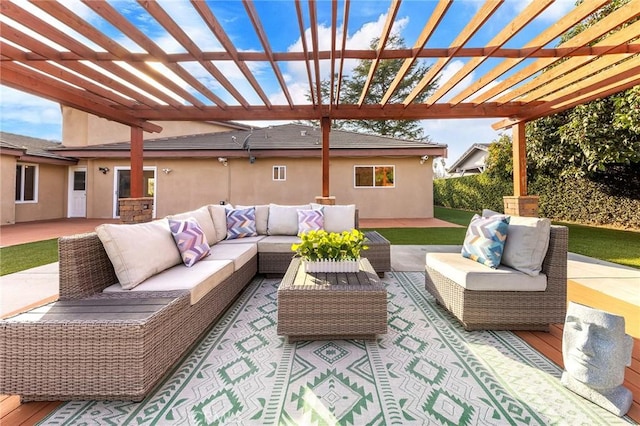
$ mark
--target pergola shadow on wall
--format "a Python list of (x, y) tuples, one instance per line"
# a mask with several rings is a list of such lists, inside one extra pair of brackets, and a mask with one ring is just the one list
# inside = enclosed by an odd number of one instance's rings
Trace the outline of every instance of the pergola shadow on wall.
[[(501, 28), (492, 30), (493, 38), (482, 46), (473, 45), (473, 36), (489, 26), (492, 17), (504, 11), (509, 2), (490, 0), (476, 6), (475, 15), (461, 23), (448, 45), (434, 47), (428, 42), (454, 10), (453, 0), (424, 1), (424, 15), (411, 17), (424, 23), (421, 32), (402, 49), (384, 48), (403, 3), (399, 0), (379, 1), (388, 7), (377, 49), (357, 50), (348, 49), (349, 20), (357, 1), (277, 1), (283, 17), (295, 17), (302, 45), (298, 51), (274, 51), (260, 11), (261, 3), (247, 0), (235, 4), (234, 25), (242, 25), (258, 39), (262, 50), (244, 51), (235, 45), (220, 11), (230, 5), (193, 0), (179, 3), (208, 30), (204, 36), (215, 40), (219, 48), (211, 52), (179, 25), (170, 11), (156, 1), (138, 0), (140, 16), (132, 20), (129, 8), (120, 11), (116, 2), (82, 0), (84, 14), (70, 8), (70, 3), (51, 1), (1, 2), (0, 83), (131, 127), (131, 197), (142, 196), (143, 131), (156, 132), (163, 130), (153, 121), (262, 120), (320, 120), (323, 129), (322, 196), (329, 199), (329, 136), (332, 119), (455, 119), (496, 117), (495, 129), (513, 127), (514, 153), (514, 196), (507, 206), (513, 214), (528, 213), (525, 161), (524, 123), (630, 88), (640, 83), (640, 21), (635, 21), (640, 11), (635, 0), (610, 13), (595, 24), (557, 46), (558, 37), (608, 4), (607, 0), (586, 0), (524, 42), (519, 38), (554, 0), (537, 0), (530, 3)], [(371, 60), (368, 77), (357, 103), (345, 103), (342, 99), (345, 60)], [(403, 60), (402, 67), (380, 101), (370, 102), (367, 96), (380, 61), (391, 58)], [(310, 100), (295, 101), (282, 68), (293, 63), (305, 65)], [(406, 97), (394, 96), (413, 64), (424, 59), (431, 60), (431, 68)], [(436, 90), (424, 100), (418, 101), (419, 95), (438, 79), (445, 67), (456, 59), (465, 63), (448, 81), (439, 81)], [(256, 74), (256, 64), (268, 68), (280, 91), (278, 105), (266, 93), (263, 77)], [(163, 29), (180, 52), (166, 50), (144, 32), (150, 25)], [(329, 16), (330, 48), (320, 49), (319, 12)], [(242, 77), (242, 88), (221, 71), (221, 66), (233, 63)], [(321, 66), (330, 68), (328, 97), (321, 89)], [(252, 90), (251, 103), (245, 88)]]

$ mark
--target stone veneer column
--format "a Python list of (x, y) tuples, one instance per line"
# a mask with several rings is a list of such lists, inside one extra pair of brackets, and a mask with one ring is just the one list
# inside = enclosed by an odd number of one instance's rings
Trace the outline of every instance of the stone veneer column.
[(504, 209), (504, 213), (508, 215), (538, 217), (539, 196), (503, 196)]
[(153, 218), (153, 197), (142, 197), (138, 198), (123, 198), (119, 199), (120, 222), (129, 224), (147, 222), (151, 221)]
[(330, 196), (326, 197), (322, 196), (316, 196), (314, 201), (318, 204), (325, 205), (335, 205), (336, 203), (335, 196)]

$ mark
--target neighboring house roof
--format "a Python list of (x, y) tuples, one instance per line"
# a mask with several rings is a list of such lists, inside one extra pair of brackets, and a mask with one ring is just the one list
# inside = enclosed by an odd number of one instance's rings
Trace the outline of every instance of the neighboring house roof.
[(52, 151), (49, 149), (61, 147), (61, 143), (48, 140), (4, 132), (0, 132), (0, 149), (4, 152), (11, 151), (13, 155), (19, 156), (21, 161), (26, 161), (64, 163), (77, 163), (76, 159), (68, 157)]
[[(299, 124), (287, 124), (243, 131), (239, 130), (144, 140), (145, 156), (153, 156), (155, 152), (163, 152), (170, 151), (178, 156), (182, 154), (192, 156), (195, 150), (203, 155), (208, 151), (217, 155), (237, 155), (242, 156), (242, 152), (250, 149), (251, 153), (261, 152), (265, 154), (285, 155), (293, 150), (298, 153), (307, 152), (312, 156), (318, 156), (322, 146), (322, 132), (320, 128)], [(344, 154), (353, 155), (355, 151), (363, 155), (379, 154), (383, 151), (388, 155), (394, 155), (393, 149), (396, 155), (416, 154), (444, 155), (447, 145), (393, 138), (332, 129), (330, 133), (330, 146), (333, 154), (340, 151)], [(57, 151), (67, 151), (75, 157), (95, 155), (97, 151), (107, 156), (109, 152), (130, 151), (130, 141), (110, 144), (96, 145), (85, 147), (58, 147)]]
[(451, 166), (447, 168), (447, 172), (451, 173), (468, 171), (469, 170), (476, 170), (481, 173), (480, 166), (476, 163), (471, 164), (466, 163), (479, 151), (483, 151), (485, 156), (488, 151), (490, 144), (486, 143), (478, 143), (473, 145), (463, 153), (461, 157), (456, 160)]

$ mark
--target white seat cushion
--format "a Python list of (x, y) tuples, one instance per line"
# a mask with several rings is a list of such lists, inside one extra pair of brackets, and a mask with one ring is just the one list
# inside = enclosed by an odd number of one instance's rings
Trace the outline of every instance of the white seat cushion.
[(218, 244), (211, 247), (209, 256), (202, 260), (204, 261), (221, 260), (231, 260), (234, 265), (235, 271), (237, 271), (254, 257), (257, 256), (258, 251), (257, 248), (257, 244)]
[(546, 275), (542, 274), (531, 276), (500, 264), (496, 270), (462, 256), (458, 253), (426, 253), (426, 265), (430, 268), (435, 270), (447, 278), (469, 290), (486, 291), (546, 291), (547, 282)]
[(291, 244), (296, 244), (301, 242), (300, 238), (296, 236), (268, 236), (260, 241), (258, 244), (258, 252), (263, 253), (285, 253), (290, 252), (293, 257), (294, 253), (291, 249)]
[(265, 238), (265, 236), (257, 235), (259, 236), (250, 237), (246, 237), (228, 240), (224, 240), (219, 242), (218, 244), (222, 245), (233, 244), (256, 244), (260, 241)]
[(209, 261), (202, 261), (197, 263), (191, 267), (187, 267), (182, 264), (175, 266), (149, 278), (131, 290), (124, 290), (120, 284), (113, 285), (104, 289), (103, 292), (113, 292), (130, 291), (141, 292), (185, 290), (189, 290), (191, 294), (191, 305), (195, 304), (207, 294), (207, 293), (233, 274), (234, 270), (234, 266), (232, 260), (213, 260)]

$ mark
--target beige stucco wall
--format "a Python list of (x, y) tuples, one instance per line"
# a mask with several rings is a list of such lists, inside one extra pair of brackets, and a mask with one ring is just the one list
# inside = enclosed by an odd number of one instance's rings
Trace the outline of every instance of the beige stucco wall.
[[(285, 204), (296, 204), (312, 202), (322, 191), (321, 159), (287, 158), (259, 158), (252, 164), (246, 159), (229, 159), (227, 167), (223, 166), (215, 157), (195, 159), (151, 159), (144, 162), (145, 167), (156, 167), (156, 217), (186, 211), (207, 204), (216, 204), (221, 201), (245, 205), (274, 203)], [(330, 182), (331, 193), (339, 204), (356, 203), (361, 218), (433, 218), (432, 169), (431, 160), (421, 165), (416, 157), (397, 159), (331, 159)], [(110, 218), (113, 214), (115, 171), (117, 166), (129, 167), (128, 159), (107, 159), (87, 161), (87, 216), (95, 218)], [(396, 188), (354, 188), (353, 175), (353, 165), (395, 165)], [(287, 181), (272, 181), (272, 169), (275, 165), (286, 166)], [(110, 167), (109, 173), (105, 175), (97, 171), (100, 166)], [(168, 174), (162, 173), (163, 167), (173, 170)]]
[[(68, 147), (93, 145), (129, 141), (131, 136), (131, 127), (111, 121), (68, 107), (62, 107), (62, 143)], [(226, 131), (230, 128), (218, 124), (205, 122), (171, 122), (159, 121), (154, 123), (164, 128), (161, 133), (143, 133), (143, 138), (148, 139), (205, 133)]]
[[(47, 164), (38, 164), (38, 193), (37, 202), (15, 203), (15, 222), (25, 222), (38, 220), (57, 219), (66, 217), (67, 197), (67, 179), (68, 167), (64, 166)], [(13, 194), (15, 190), (11, 192)]]
[(11, 224), (15, 223), (15, 189), (16, 167), (16, 157), (9, 155), (0, 155), (0, 185), (2, 197), (0, 197), (0, 224)]

